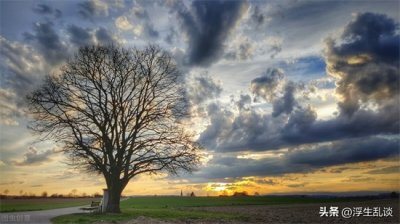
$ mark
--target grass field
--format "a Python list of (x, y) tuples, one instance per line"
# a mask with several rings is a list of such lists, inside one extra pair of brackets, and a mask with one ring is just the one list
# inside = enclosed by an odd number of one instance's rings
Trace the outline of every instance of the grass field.
[(55, 223), (87, 223), (102, 222), (106, 221), (110, 222), (128, 220), (141, 216), (169, 220), (189, 219), (240, 220), (246, 220), (248, 217), (242, 215), (229, 213), (192, 210), (188, 209), (191, 207), (227, 206), (246, 205), (270, 205), (293, 204), (322, 203), (336, 203), (353, 201), (352, 199), (338, 198), (327, 199), (313, 198), (287, 197), (279, 197), (261, 196), (259, 197), (178, 197), (142, 197), (132, 198), (121, 202), (121, 214), (104, 215), (88, 214), (74, 214), (57, 217), (52, 220)]
[[(28, 211), (43, 210), (50, 209), (61, 208), (77, 206), (86, 205), (90, 204), (93, 199), (91, 198), (79, 198), (75, 199), (67, 198), (40, 198), (38, 199), (4, 199), (0, 200), (0, 212), (5, 212)], [(100, 200), (99, 198), (95, 200)]]

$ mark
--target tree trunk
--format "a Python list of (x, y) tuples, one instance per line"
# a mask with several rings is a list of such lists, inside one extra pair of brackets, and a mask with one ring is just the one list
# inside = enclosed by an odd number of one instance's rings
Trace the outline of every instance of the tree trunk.
[(114, 184), (114, 186), (109, 187), (108, 190), (108, 201), (107, 205), (106, 212), (115, 213), (120, 213), (121, 211), (121, 209), (119, 207), (119, 203), (121, 199), (121, 194), (123, 189), (120, 187), (116, 187), (120, 184)]
[(112, 186), (112, 187), (108, 189), (109, 196), (107, 205), (106, 210), (107, 213), (120, 213), (120, 200), (122, 191), (121, 187)]
[(107, 176), (106, 179), (108, 190), (108, 199), (107, 206), (105, 212), (108, 213), (119, 213), (121, 212), (120, 207), (120, 201), (122, 192), (126, 186), (129, 180), (122, 180), (118, 178), (120, 177)]

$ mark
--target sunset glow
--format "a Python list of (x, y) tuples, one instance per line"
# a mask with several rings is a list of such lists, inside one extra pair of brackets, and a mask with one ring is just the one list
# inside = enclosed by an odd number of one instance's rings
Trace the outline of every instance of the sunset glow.
[(254, 1), (250, 0), (232, 1), (144, 1), (106, 0), (70, 1), (15, 1), (1, 0), (0, 54), (0, 193), (8, 195), (72, 194), (77, 195), (100, 193), (106, 186), (103, 176), (72, 168), (62, 152), (62, 143), (48, 140), (43, 141), (28, 128), (32, 119), (28, 114), (25, 97), (42, 83), (46, 74), (61, 74), (60, 69), (82, 46), (115, 44), (125, 48), (142, 48), (148, 44), (156, 44), (171, 53), (181, 74), (179, 81), (186, 88), (184, 93), (190, 116), (173, 120), (184, 124), (187, 132), (194, 133), (195, 139), (203, 148), (200, 165), (191, 173), (144, 175), (135, 176), (123, 191), (123, 195), (175, 195), (195, 193), (200, 196), (233, 195), (236, 191), (251, 194), (305, 194), (378, 192), (391, 192), (400, 190), (400, 109), (399, 105), (400, 87), (400, 54), (399, 1), (284, 1), (272, 0)]

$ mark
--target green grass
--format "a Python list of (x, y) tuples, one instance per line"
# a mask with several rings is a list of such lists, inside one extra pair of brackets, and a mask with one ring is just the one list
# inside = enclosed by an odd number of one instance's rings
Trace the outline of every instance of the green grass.
[(139, 216), (143, 216), (167, 220), (188, 219), (202, 219), (217, 220), (221, 219), (228, 220), (245, 220), (248, 218), (241, 215), (216, 212), (200, 211), (190, 210), (190, 207), (228, 206), (237, 205), (268, 205), (306, 203), (333, 203), (348, 202), (352, 199), (339, 198), (327, 199), (311, 198), (289, 197), (278, 197), (264, 196), (262, 197), (176, 197), (138, 197), (129, 199), (121, 202), (122, 214), (111, 214), (107, 215), (99, 214), (76, 214), (61, 216), (51, 219), (55, 223), (91, 223), (104, 221), (113, 222), (123, 221), (135, 218)]
[[(45, 199), (4, 199), (0, 200), (0, 212), (7, 212), (26, 211), (30, 211), (43, 210), (61, 208), (78, 206), (90, 204), (93, 199), (89, 198), (65, 199), (58, 198), (56, 199), (49, 198)], [(101, 199), (94, 199), (99, 201)]]
[(319, 198), (310, 198), (275, 196), (261, 196), (257, 197), (140, 197), (134, 198), (127, 200), (121, 202), (121, 208), (171, 208), (194, 207), (224, 206), (241, 205), (271, 205), (278, 204), (309, 203), (321, 203), (325, 202), (328, 203), (347, 202), (351, 200), (347, 198), (331, 198), (327, 199)]
[(184, 209), (162, 208), (155, 209), (153, 208), (142, 209), (124, 208), (121, 214), (76, 214), (60, 216), (52, 219), (51, 221), (56, 224), (79, 223), (111, 222), (116, 222), (129, 220), (137, 217), (142, 216), (166, 220), (193, 219), (199, 219), (218, 220), (222, 219), (227, 220), (244, 220), (247, 218), (239, 215), (216, 212), (199, 211), (185, 210)]

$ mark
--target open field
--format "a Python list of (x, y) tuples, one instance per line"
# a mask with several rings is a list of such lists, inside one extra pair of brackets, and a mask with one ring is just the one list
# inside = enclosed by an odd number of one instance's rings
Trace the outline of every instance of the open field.
[[(248, 206), (235, 206), (211, 207), (191, 208), (194, 210), (203, 211), (222, 212), (228, 214), (233, 214), (245, 216), (247, 220), (243, 221), (238, 220), (238, 223), (317, 223), (323, 224), (340, 223), (350, 223), (355, 224), (376, 223), (395, 224), (400, 223), (399, 210), (399, 199), (380, 199), (378, 200), (373, 200), (346, 202), (338, 202), (303, 204), (294, 204), (276, 205), (272, 206), (268, 205)], [(393, 210), (393, 217), (374, 217), (356, 216), (344, 219), (340, 213), (337, 217), (320, 217), (319, 210), (320, 212), (320, 207), (327, 207), (329, 211), (330, 206), (338, 207), (340, 211), (344, 208), (350, 208), (352, 209), (356, 207), (367, 208), (380, 208), (381, 210), (385, 207), (391, 207)], [(221, 223), (218, 221), (215, 222), (211, 221), (205, 223)], [(131, 224), (136, 223), (132, 220)]]
[(285, 204), (302, 203), (300, 204), (309, 203), (332, 202), (343, 202), (364, 200), (366, 199), (356, 198), (352, 199), (346, 198), (321, 198), (299, 197), (277, 196), (259, 196), (257, 197), (137, 197), (121, 202), (122, 208), (171, 208), (194, 207), (226, 206), (235, 205), (264, 205)]
[[(350, 203), (367, 204), (371, 202), (364, 199), (332, 198), (331, 199), (313, 198), (289, 197), (267, 197), (197, 197), (193, 198), (187, 197), (142, 197), (132, 198), (121, 202), (122, 214), (104, 215), (82, 214), (77, 214), (62, 216), (53, 219), (52, 221), (56, 223), (82, 223), (109, 222), (148, 223), (188, 222), (211, 223), (262, 223), (261, 220), (268, 220), (272, 218), (276, 218), (285, 213), (286, 209), (289, 216), (292, 210), (300, 213), (309, 214), (314, 214), (318, 218), (319, 207), (314, 206), (322, 204), (327, 206), (334, 205), (344, 205)], [(288, 206), (286, 208), (281, 206)], [(269, 211), (263, 213), (262, 211)]]
[(8, 212), (25, 211), (46, 210), (48, 209), (63, 208), (90, 204), (91, 200), (95, 200), (99, 201), (101, 199), (85, 198), (39, 198), (35, 199), (0, 199), (0, 212)]

